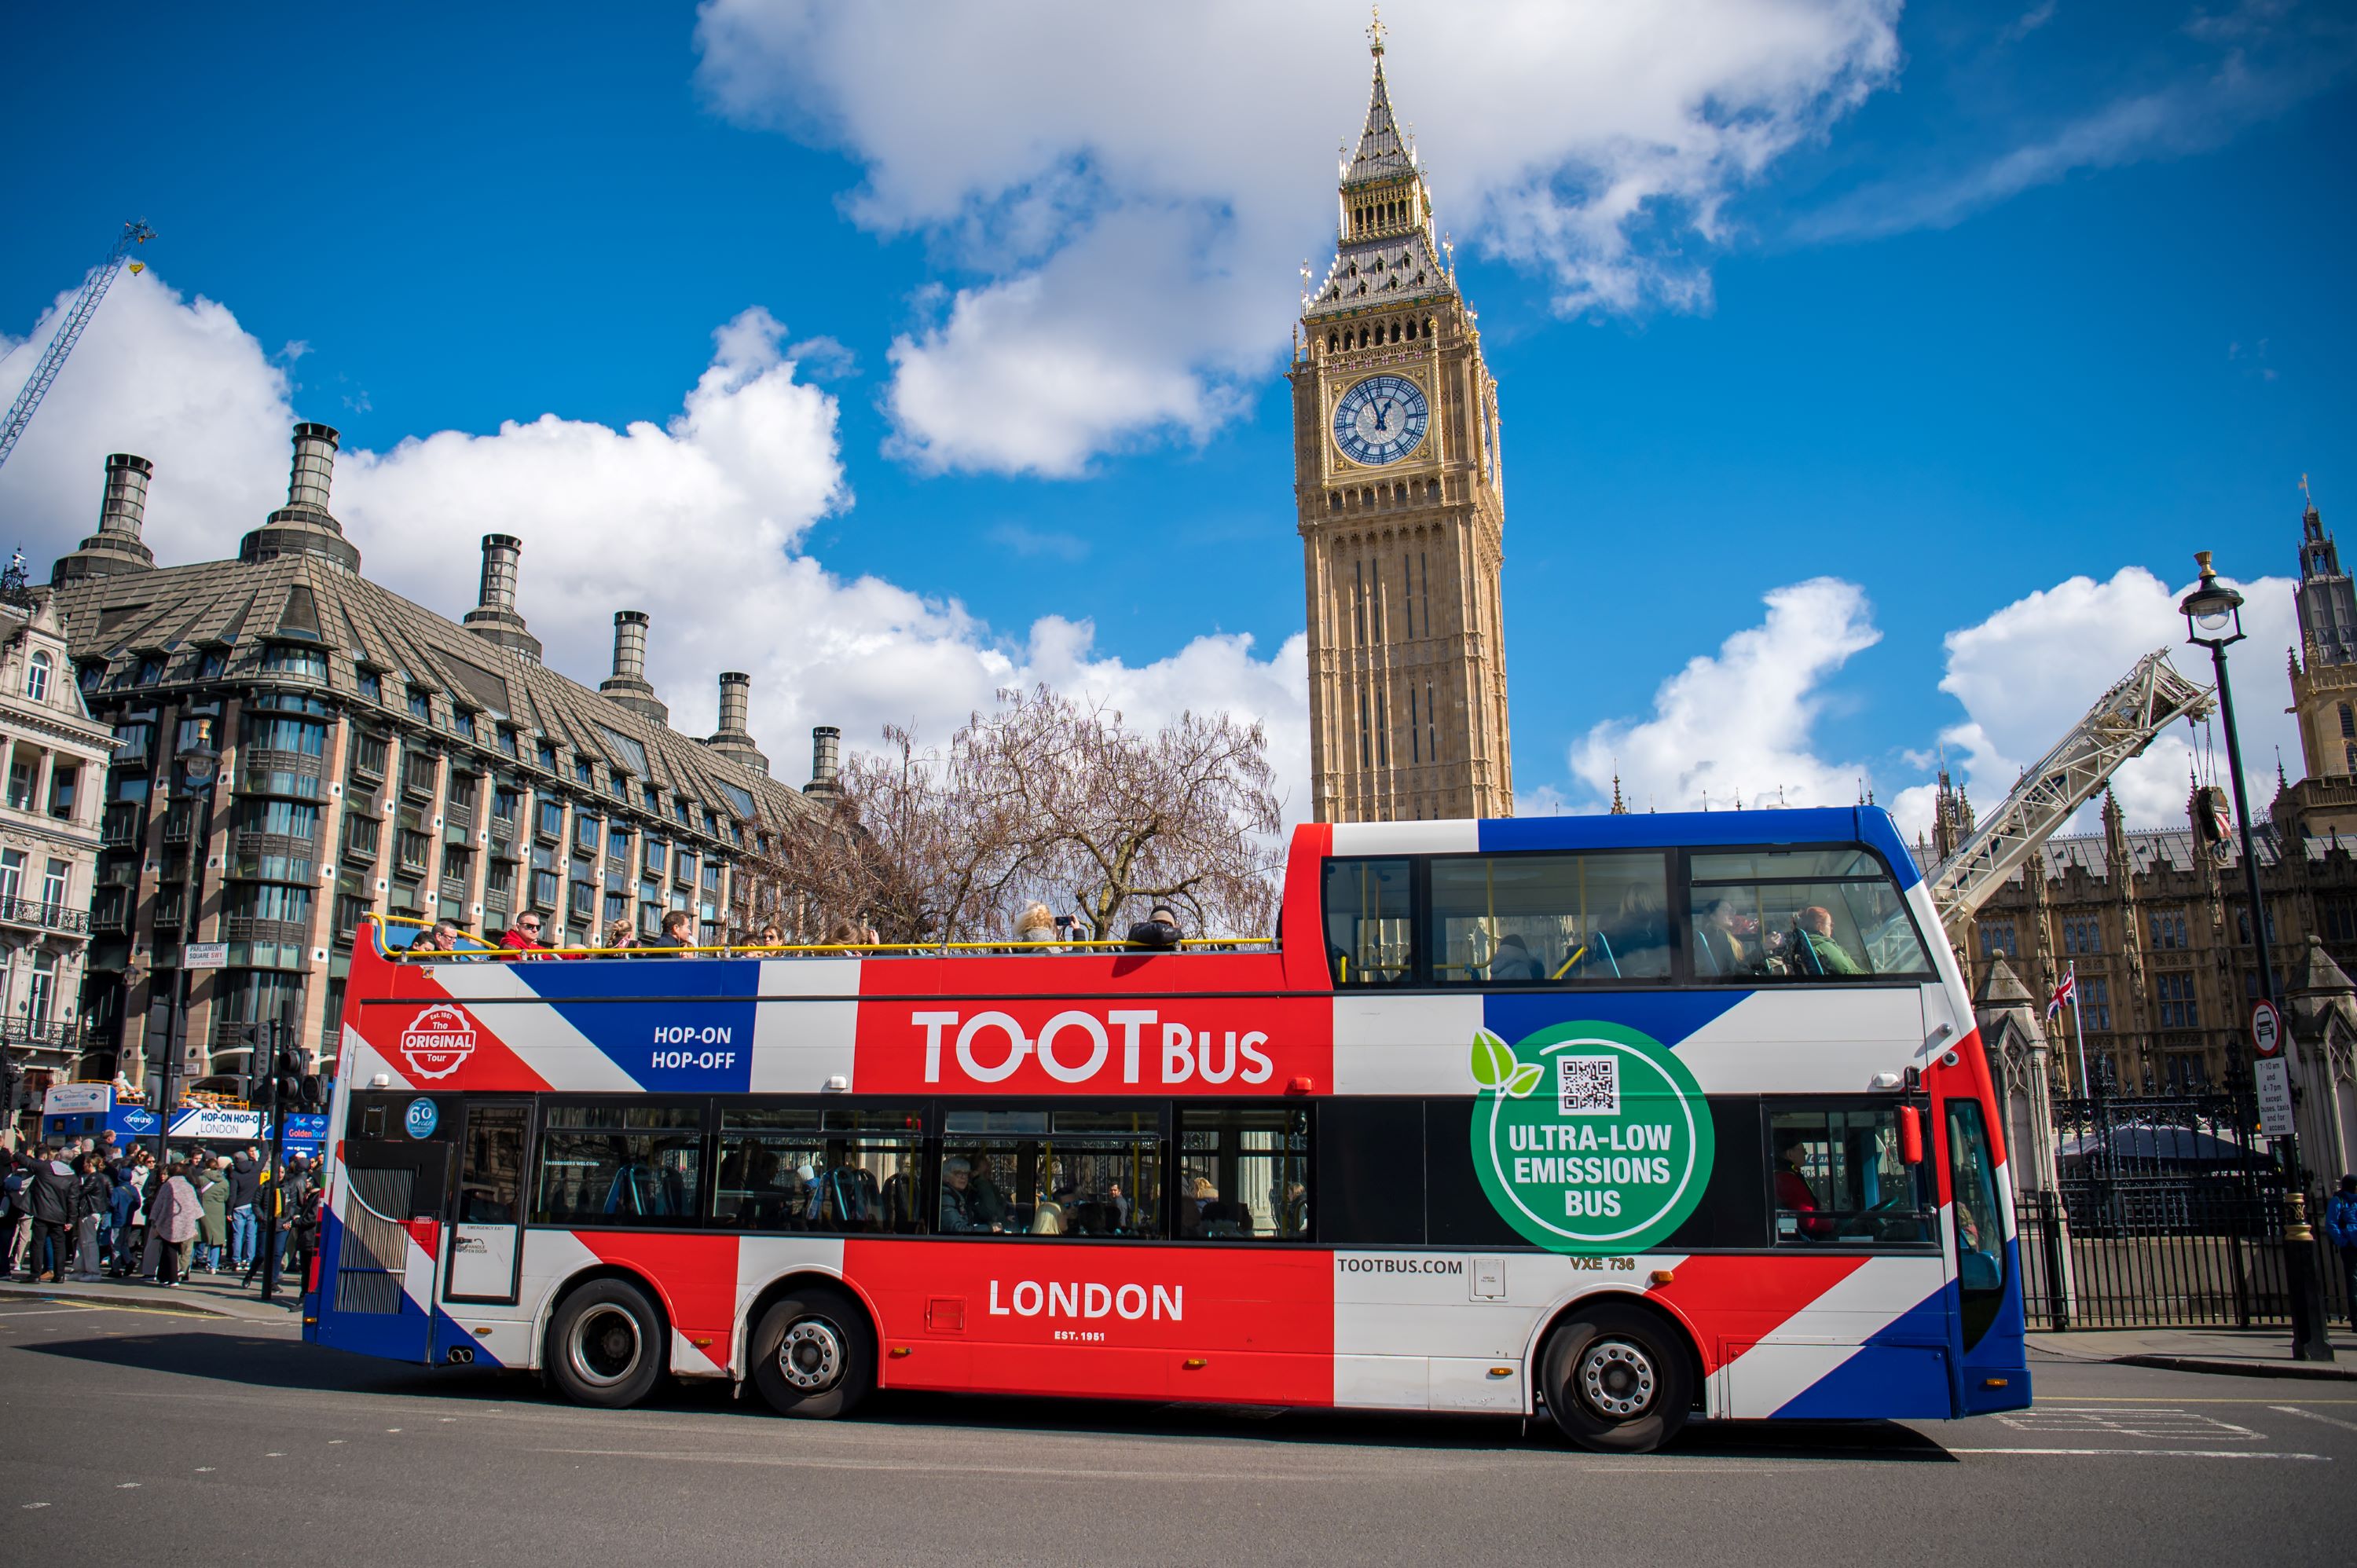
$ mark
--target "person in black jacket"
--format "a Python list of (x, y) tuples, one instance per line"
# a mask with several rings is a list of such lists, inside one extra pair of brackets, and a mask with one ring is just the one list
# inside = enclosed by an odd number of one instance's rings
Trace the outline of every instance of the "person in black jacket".
[(106, 1174), (102, 1155), (95, 1151), (84, 1153), (79, 1160), (73, 1240), (75, 1254), (75, 1279), (87, 1282), (100, 1280), (99, 1236), (109, 1211), (113, 1183)]
[(244, 1270), (259, 1251), (259, 1217), (255, 1207), (261, 1186), (261, 1169), (257, 1147), (250, 1146), (233, 1155), (231, 1167), (230, 1213), (232, 1270)]
[(1148, 920), (1131, 926), (1126, 937), (1127, 944), (1133, 948), (1153, 950), (1176, 950), (1180, 940), (1180, 933), (1174, 912), (1169, 907), (1158, 905), (1150, 909)]
[(27, 1186), (33, 1218), (33, 1235), (27, 1259), (35, 1283), (60, 1281), (69, 1264), (71, 1230), (80, 1208), (79, 1176), (54, 1147), (45, 1147), (32, 1162)]

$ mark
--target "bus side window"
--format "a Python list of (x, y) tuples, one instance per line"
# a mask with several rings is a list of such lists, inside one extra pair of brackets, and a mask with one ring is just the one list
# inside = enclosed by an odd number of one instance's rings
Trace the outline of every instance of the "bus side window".
[(1183, 1107), (1178, 1112), (1178, 1174), (1173, 1205), (1178, 1239), (1297, 1241), (1309, 1240), (1311, 1209), (1308, 1112), (1304, 1108)]
[(1877, 1101), (1812, 1106), (1774, 1105), (1769, 1112), (1770, 1195), (1775, 1243), (1780, 1246), (1872, 1246), (1927, 1248), (1936, 1240), (1935, 1220), (1923, 1194), (1921, 1165), (1910, 1165), (1902, 1159), (1896, 1102)]
[(1329, 860), (1324, 868), (1325, 940), (1330, 978), (1337, 988), (1405, 984), (1415, 980), (1410, 865), (1405, 858), (1379, 860)]

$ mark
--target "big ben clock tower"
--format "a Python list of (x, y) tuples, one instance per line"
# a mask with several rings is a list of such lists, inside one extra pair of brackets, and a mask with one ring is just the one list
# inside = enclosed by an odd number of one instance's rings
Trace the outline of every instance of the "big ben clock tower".
[(1297, 509), (1307, 581), (1314, 814), (1321, 822), (1510, 816), (1512, 803), (1500, 589), (1503, 508), (1496, 385), (1482, 359), (1475, 317), (1458, 293), (1446, 247), (1436, 242), (1430, 194), (1388, 100), (1381, 23), (1371, 30), (1374, 60), (1371, 100), (1357, 153), (1341, 167), (1337, 252), (1329, 271), (1307, 297), (1293, 367)]

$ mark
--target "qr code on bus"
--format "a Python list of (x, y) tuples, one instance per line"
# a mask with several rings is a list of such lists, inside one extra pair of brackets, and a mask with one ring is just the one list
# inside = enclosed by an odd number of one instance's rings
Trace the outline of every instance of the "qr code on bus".
[(1558, 1058), (1559, 1114), (1566, 1116), (1585, 1115), (1619, 1115), (1620, 1111), (1617, 1057), (1564, 1057)]

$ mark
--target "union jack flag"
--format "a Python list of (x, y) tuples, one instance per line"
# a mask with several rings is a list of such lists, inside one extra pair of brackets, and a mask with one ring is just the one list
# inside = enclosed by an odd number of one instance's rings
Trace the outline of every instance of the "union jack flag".
[(2047, 1017), (2051, 1019), (2057, 1016), (2064, 1006), (2072, 1003), (2075, 996), (2075, 964), (2072, 964), (2051, 993), (2046, 1011)]

